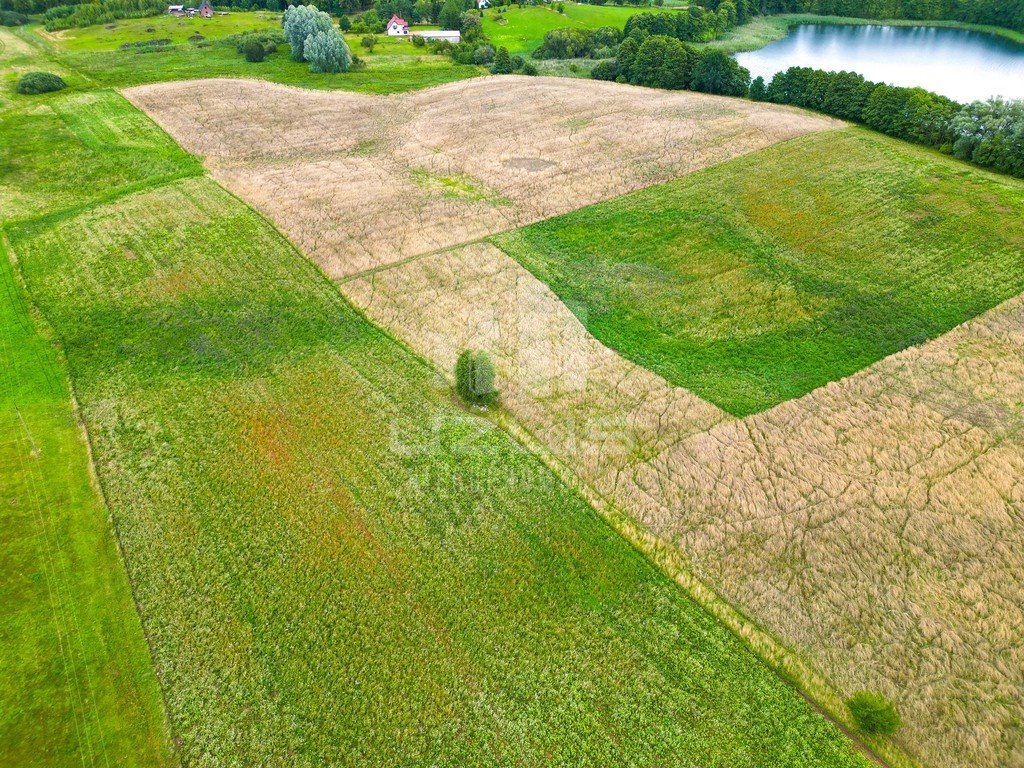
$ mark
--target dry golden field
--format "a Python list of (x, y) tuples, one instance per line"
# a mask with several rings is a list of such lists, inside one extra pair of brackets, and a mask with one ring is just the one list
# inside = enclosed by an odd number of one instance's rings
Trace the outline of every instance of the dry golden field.
[(485, 78), (391, 98), (307, 92), (262, 83), (223, 81), (141, 87), (126, 94), (188, 149), (203, 156), (216, 179), (261, 210), (340, 283), (344, 293), (369, 316), (447, 372), (465, 346), (488, 349), (497, 360), (503, 408), (584, 482), (680, 551), (695, 574), (813, 664), (845, 695), (862, 688), (878, 689), (897, 701), (905, 723), (898, 740), (927, 766), (1024, 768), (1024, 438), (1024, 300), (1013, 299), (946, 334), (770, 410), (740, 419), (624, 359), (589, 336), (577, 313), (517, 262), (480, 238), (668, 179), (804, 133), (837, 127), (834, 121), (754, 103), (569, 80)]
[(272, 218), (287, 235), (336, 279), (549, 217), (686, 173), (789, 138), (839, 125), (835, 121), (779, 107), (689, 93), (623, 88), (615, 84), (550, 78), (501, 77), (476, 79), (390, 97), (307, 91), (257, 81), (215, 80), (143, 86), (126, 91), (126, 96), (158, 122), (187, 149), (202, 156), (215, 178)]

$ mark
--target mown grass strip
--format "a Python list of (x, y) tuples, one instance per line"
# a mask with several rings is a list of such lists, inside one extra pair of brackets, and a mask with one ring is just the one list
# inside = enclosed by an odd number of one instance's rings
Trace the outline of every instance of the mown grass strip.
[(11, 265), (4, 238), (0, 235), (0, 448), (0, 537), (4, 541), (0, 558), (0, 666), (5, 671), (0, 689), (0, 765), (91, 765), (170, 766), (176, 764), (156, 682), (123, 565), (106, 512), (91, 482), (86, 444), (70, 400), (65, 370), (56, 351), (40, 333)]

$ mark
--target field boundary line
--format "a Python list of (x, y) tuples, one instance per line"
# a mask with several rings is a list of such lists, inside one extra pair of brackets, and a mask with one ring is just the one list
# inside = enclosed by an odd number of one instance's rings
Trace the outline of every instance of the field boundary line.
[(815, 670), (812, 665), (706, 584), (687, 567), (674, 547), (653, 534), (584, 481), (567, 465), (550, 452), (534, 435), (505, 410), (491, 413), (491, 420), (551, 470), (566, 486), (580, 495), (608, 525), (656, 568), (682, 588), (690, 598), (730, 631), (749, 651), (777, 674), (806, 700), (824, 717), (838, 727), (865, 756), (883, 768), (924, 768), (893, 739), (884, 737), (867, 738), (858, 733), (847, 715), (842, 698), (825, 677)]
[(0, 227), (0, 251), (4, 251), (11, 266), (13, 279), (24, 295), (26, 300), (29, 319), (34, 328), (53, 350), (59, 366), (63, 373), (63, 385), (68, 398), (71, 412), (83, 440), (90, 484), (106, 514), (108, 529), (112, 536), (118, 553), (120, 563), (128, 583), (134, 610), (146, 647), (149, 663), (146, 667), (152, 675), (160, 693), (162, 720), (172, 763), (181, 766), (181, 760), (178, 751), (179, 740), (170, 716), (170, 709), (165, 689), (157, 674), (151, 639), (144, 623), (134, 581), (128, 568), (120, 531), (112, 512), (105, 489), (96, 467), (93, 440), (83, 417), (70, 365), (64, 353), (66, 346), (65, 340), (58, 334), (43, 310), (36, 305), (16, 252), (8, 237), (6, 227)]
[[(840, 125), (789, 137), (761, 147), (724, 159), (701, 168), (697, 168), (666, 180), (643, 185), (631, 190), (618, 194), (548, 217), (543, 217), (455, 244), (408, 256), (338, 278), (329, 278), (339, 285), (404, 266), (424, 258), (447, 253), (481, 243), (489, 243), (510, 258), (514, 258), (492, 242), (493, 238), (535, 225), (575, 214), (590, 208), (598, 206), (655, 188), (677, 183), (685, 179), (710, 170), (724, 164), (755, 155), (773, 148), (785, 145), (806, 137), (823, 133), (855, 130), (862, 127), (843, 121)], [(310, 258), (300, 250), (305, 258)], [(804, 113), (810, 110), (799, 110)], [(145, 110), (139, 110), (146, 114)]]

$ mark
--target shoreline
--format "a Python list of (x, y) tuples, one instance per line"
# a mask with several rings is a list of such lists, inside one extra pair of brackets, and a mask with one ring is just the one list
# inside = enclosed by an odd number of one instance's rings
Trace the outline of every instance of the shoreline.
[(945, 20), (877, 19), (809, 14), (779, 14), (755, 17), (746, 24), (735, 28), (722, 37), (697, 46), (718, 48), (729, 53), (737, 53), (758, 50), (785, 37), (792, 28), (806, 24), (846, 26), (887, 26), (944, 28), (978, 32), (1006, 39), (1024, 46), (1024, 33), (1001, 27)]

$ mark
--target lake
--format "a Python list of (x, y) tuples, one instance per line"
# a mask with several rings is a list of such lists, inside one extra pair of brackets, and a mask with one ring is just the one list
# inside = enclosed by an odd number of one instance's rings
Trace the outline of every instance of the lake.
[(736, 54), (736, 59), (755, 76), (761, 75), (768, 82), (774, 74), (796, 65), (825, 70), (858, 72), (870, 80), (903, 86), (919, 86), (962, 102), (985, 99), (998, 95), (1010, 98), (1024, 98), (1024, 46), (998, 36), (963, 30), (920, 26), (900, 27), (877, 25), (822, 25), (806, 24), (792, 29), (787, 37), (756, 51)]

